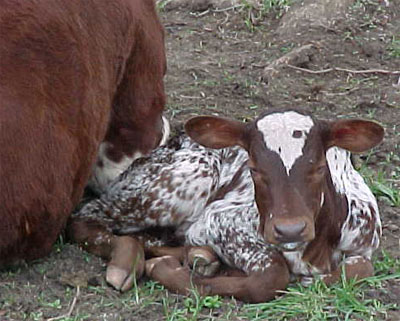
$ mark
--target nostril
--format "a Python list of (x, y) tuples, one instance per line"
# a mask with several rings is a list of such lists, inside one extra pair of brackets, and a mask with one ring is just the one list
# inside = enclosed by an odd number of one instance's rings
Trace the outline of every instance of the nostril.
[(276, 224), (274, 227), (275, 231), (279, 237), (289, 238), (290, 237), (298, 237), (304, 230), (306, 226), (306, 222), (298, 222), (300, 223), (280, 224)]

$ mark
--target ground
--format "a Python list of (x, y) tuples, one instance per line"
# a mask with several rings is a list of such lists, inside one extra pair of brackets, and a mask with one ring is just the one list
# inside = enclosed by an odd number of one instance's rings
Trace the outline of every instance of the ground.
[[(400, 314), (395, 305), (400, 305), (400, 198), (399, 191), (400, 169), (400, 0), (380, 1), (370, 0), (344, 1), (345, 7), (335, 8), (318, 7), (319, 0), (313, 10), (297, 1), (235, 1), (234, 5), (216, 1), (158, 1), (160, 15), (166, 31), (168, 70), (165, 80), (168, 97), (168, 115), (174, 125), (180, 124), (191, 116), (199, 114), (213, 114), (244, 120), (251, 119), (262, 110), (274, 107), (301, 107), (324, 119), (339, 117), (360, 117), (377, 121), (385, 127), (385, 141), (372, 151), (356, 158), (356, 163), (378, 197), (383, 223), (383, 234), (381, 248), (375, 256), (375, 262), (391, 262), (389, 270), (385, 270), (388, 279), (377, 286), (369, 285), (363, 291), (365, 299), (387, 307), (386, 311), (370, 316), (371, 320), (400, 320)], [(244, 305), (232, 299), (208, 298), (204, 300), (195, 296), (186, 298), (163, 291), (159, 285), (145, 279), (138, 281), (138, 287), (122, 295), (105, 284), (105, 262), (81, 250), (60, 237), (50, 256), (25, 265), (0, 272), (0, 320), (197, 320), (263, 320), (260, 310), (255, 314), (249, 313), (258, 307)], [(311, 317), (281, 314), (281, 320), (303, 320)], [(324, 316), (328, 320), (341, 320), (341, 313)], [(357, 314), (350, 311), (348, 320), (359, 320)]]

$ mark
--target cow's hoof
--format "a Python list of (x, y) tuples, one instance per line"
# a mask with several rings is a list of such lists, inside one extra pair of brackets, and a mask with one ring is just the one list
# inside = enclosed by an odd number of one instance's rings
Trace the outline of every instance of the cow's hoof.
[(214, 276), (218, 271), (220, 267), (220, 262), (218, 258), (211, 249), (206, 248), (202, 247), (195, 247), (190, 249), (188, 255), (188, 260), (189, 264), (195, 272), (203, 276), (209, 277)]
[(106, 275), (106, 279), (107, 283), (108, 283), (116, 289), (122, 292), (124, 292), (132, 288), (133, 285), (136, 277), (134, 272), (128, 272), (125, 270), (121, 268), (114, 265), (108, 265)]

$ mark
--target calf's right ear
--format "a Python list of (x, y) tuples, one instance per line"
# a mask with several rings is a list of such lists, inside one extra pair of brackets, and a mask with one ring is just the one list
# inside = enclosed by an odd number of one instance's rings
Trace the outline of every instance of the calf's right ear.
[(368, 150), (377, 145), (382, 141), (384, 134), (384, 128), (375, 122), (363, 120), (355, 119), (353, 120), (340, 120), (330, 123), (328, 147), (335, 146), (354, 152), (362, 152)]
[(243, 140), (246, 124), (237, 121), (224, 119), (219, 117), (209, 116), (198, 116), (188, 120), (185, 125), (185, 130), (188, 136), (198, 143), (206, 147), (218, 149), (237, 145), (245, 147), (244, 138)]

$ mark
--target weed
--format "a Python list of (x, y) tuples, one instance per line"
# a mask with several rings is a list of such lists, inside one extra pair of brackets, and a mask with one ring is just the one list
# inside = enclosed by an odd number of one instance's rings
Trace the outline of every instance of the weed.
[(269, 12), (273, 10), (277, 12), (279, 12), (279, 16), (284, 12), (286, 12), (289, 8), (293, 1), (291, 0), (263, 0), (262, 3), (262, 10), (266, 12)]
[(284, 13), (288, 11), (289, 8), (294, 0), (259, 0), (256, 5), (251, 4), (246, 0), (241, 0), (242, 5), (242, 9), (245, 13), (245, 19), (244, 23), (250, 32), (254, 32), (259, 21), (263, 19), (263, 17), (272, 12), (276, 13), (276, 18), (280, 18)]
[[(382, 170), (374, 171), (368, 167), (368, 163), (373, 151), (370, 151), (366, 158), (366, 159), (358, 169), (360, 173), (364, 178), (366, 182), (375, 196), (379, 198), (383, 198), (387, 200), (391, 206), (396, 207), (400, 207), (400, 191), (390, 180), (386, 178), (386, 174)], [(387, 159), (388, 163), (392, 161), (391, 154), (388, 154)], [(398, 155), (393, 154), (392, 154), (394, 159)]]
[(389, 45), (387, 49), (389, 56), (395, 58), (400, 58), (400, 39), (396, 39), (396, 38), (397, 37), (393, 36), (390, 44)]
[(53, 251), (57, 252), (55, 253), (60, 253), (63, 249), (66, 243), (65, 242), (63, 235), (60, 235), (57, 239), (53, 246)]
[(387, 251), (383, 250), (382, 250), (380, 254), (379, 253), (378, 258), (374, 263), (375, 274), (378, 275), (386, 275), (395, 273), (399, 274), (400, 272), (400, 258), (395, 258), (390, 255)]
[(291, 51), (296, 45), (295, 43), (289, 43), (286, 45), (281, 47), (280, 50), (283, 54), (285, 54)]
[(156, 3), (156, 5), (157, 9), (161, 11), (165, 9), (165, 8), (169, 3), (173, 1), (174, 0), (158, 0)]

